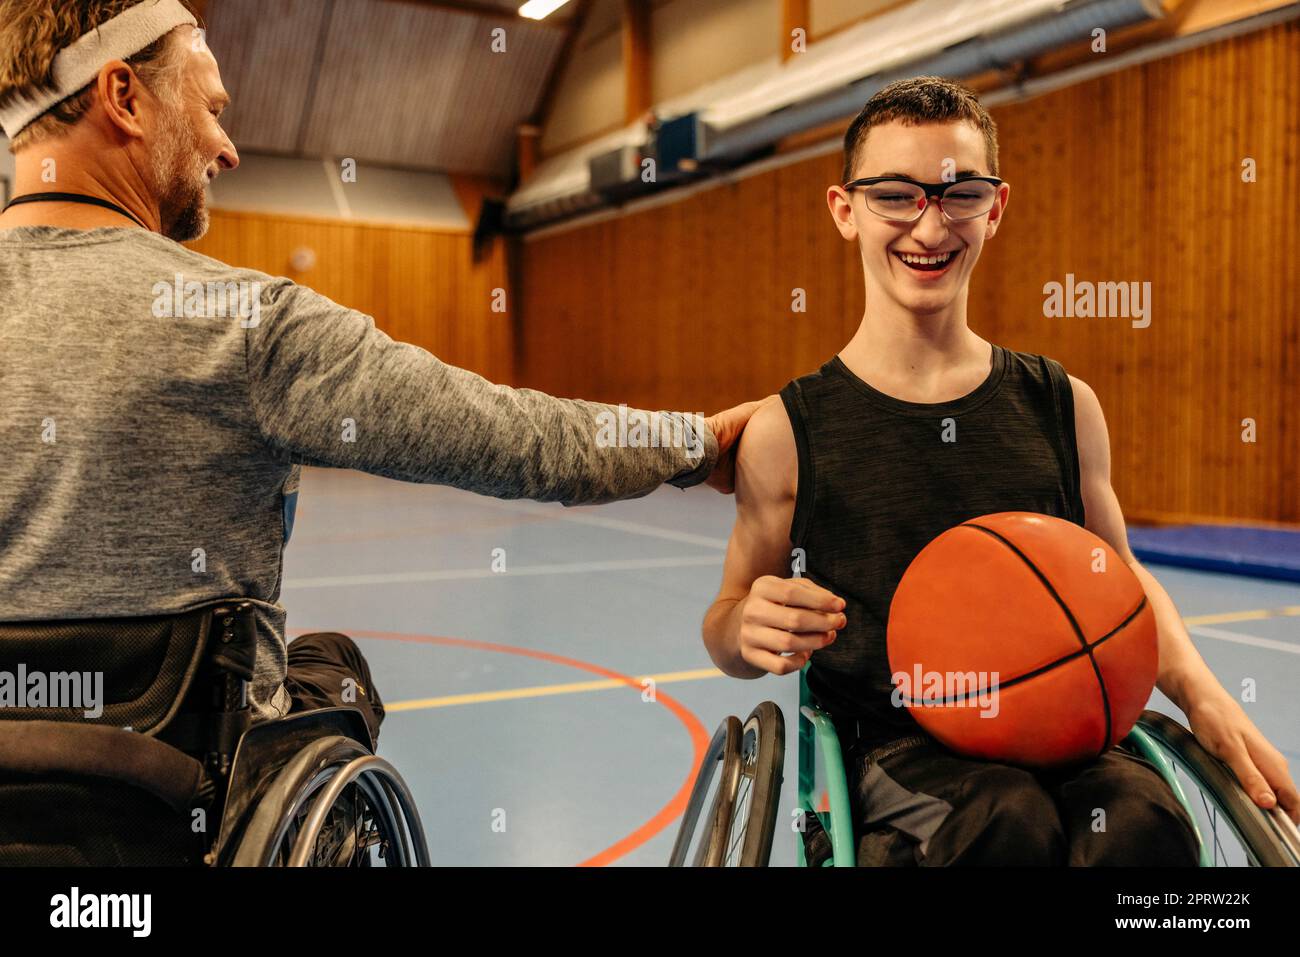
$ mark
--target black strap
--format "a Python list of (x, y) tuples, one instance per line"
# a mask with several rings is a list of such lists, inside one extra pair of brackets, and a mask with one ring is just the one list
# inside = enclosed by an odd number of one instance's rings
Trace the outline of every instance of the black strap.
[[(851, 751), (859, 741), (872, 733), (872, 719), (837, 716), (832, 716), (832, 722), (839, 735), (843, 757), (847, 760)], [(866, 763), (872, 763), (899, 751), (922, 745), (935, 743), (935, 739), (924, 733), (893, 739), (878, 745), (865, 755)]]
[(128, 218), (147, 230), (147, 226), (135, 216), (122, 207), (110, 201), (97, 197), (82, 194), (59, 192), (42, 193), (22, 195), (14, 198), (4, 207), (4, 212), (14, 206), (23, 204), (45, 202), (70, 202), (96, 206), (110, 210)]

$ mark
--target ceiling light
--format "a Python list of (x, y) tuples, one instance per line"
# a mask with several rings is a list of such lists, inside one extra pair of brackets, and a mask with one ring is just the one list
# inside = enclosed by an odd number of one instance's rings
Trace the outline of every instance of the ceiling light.
[(537, 20), (542, 20), (570, 1), (568, 0), (528, 0), (518, 10), (519, 15), (526, 18)]

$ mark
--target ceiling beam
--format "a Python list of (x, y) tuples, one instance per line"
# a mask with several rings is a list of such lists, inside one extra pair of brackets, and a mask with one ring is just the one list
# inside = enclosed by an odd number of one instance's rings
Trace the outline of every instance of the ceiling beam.
[(792, 32), (796, 29), (803, 28), (805, 45), (809, 42), (811, 33), (810, 24), (810, 0), (782, 0), (782, 35), (780, 43), (781, 57), (782, 63), (794, 57)]
[(653, 106), (651, 33), (652, 29), (652, 8), (650, 0), (623, 0), (624, 9), (622, 43), (625, 84), (625, 122), (630, 124), (643, 117)]

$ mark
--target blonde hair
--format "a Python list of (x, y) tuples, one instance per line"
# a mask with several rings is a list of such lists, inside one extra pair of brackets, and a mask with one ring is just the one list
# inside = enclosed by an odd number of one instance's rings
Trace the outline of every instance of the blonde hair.
[[(54, 87), (53, 68), (56, 55), (84, 35), (143, 0), (0, 0), (0, 108), (19, 97)], [(127, 60), (144, 86), (161, 99), (174, 103), (179, 89), (175, 75), (182, 63), (182, 46), (170, 42), (174, 36), (169, 33)], [(16, 136), (9, 148), (11, 153), (43, 140), (62, 136), (88, 111), (93, 102), (94, 86), (93, 82), (50, 109)]]

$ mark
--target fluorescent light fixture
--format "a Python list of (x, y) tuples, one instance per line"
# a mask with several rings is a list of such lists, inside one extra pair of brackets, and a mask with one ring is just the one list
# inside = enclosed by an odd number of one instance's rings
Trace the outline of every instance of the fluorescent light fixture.
[(520, 16), (536, 20), (542, 20), (570, 1), (568, 0), (528, 0), (520, 7), (518, 12)]

